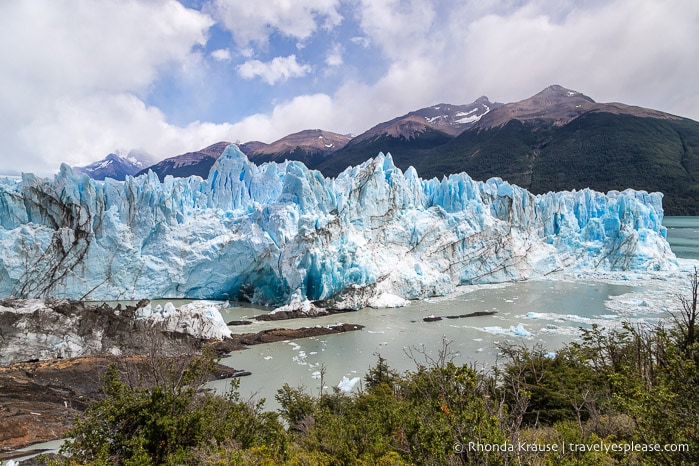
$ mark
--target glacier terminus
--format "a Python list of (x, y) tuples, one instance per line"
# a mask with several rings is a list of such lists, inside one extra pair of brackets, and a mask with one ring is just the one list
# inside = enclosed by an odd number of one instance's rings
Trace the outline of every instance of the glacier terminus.
[(342, 172), (337, 178), (327, 178), (297, 162), (271, 163), (256, 166), (234, 145), (229, 145), (207, 177), (167, 178), (161, 183), (155, 173), (118, 180), (95, 181), (64, 166), (52, 181), (26, 173), (20, 181), (0, 181), (0, 297), (61, 298), (84, 300), (179, 298), (245, 300), (274, 306), (312, 302), (325, 307), (347, 309), (447, 294), (460, 284), (491, 283), (538, 277), (565, 269), (596, 270), (672, 270), (678, 266), (662, 225), (662, 194), (630, 190), (604, 194), (587, 190), (536, 195), (496, 178), (481, 183), (462, 173), (439, 179), (422, 180), (412, 167), (403, 172), (384, 154)]

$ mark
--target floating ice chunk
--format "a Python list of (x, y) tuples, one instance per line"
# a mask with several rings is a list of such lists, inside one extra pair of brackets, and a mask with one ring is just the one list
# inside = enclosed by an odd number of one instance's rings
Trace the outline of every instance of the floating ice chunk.
[(136, 311), (135, 318), (149, 321), (153, 325), (161, 325), (164, 330), (183, 333), (199, 338), (212, 339), (221, 339), (227, 337), (231, 337), (232, 333), (225, 322), (217, 307), (210, 302), (200, 302), (196, 301), (176, 308), (170, 301), (163, 306), (157, 305), (154, 309), (150, 303)]
[(341, 381), (338, 383), (337, 387), (343, 392), (350, 392), (360, 380), (360, 377), (354, 377), (350, 379), (348, 377), (344, 376), (343, 376)]
[(492, 326), (480, 328), (480, 330), (490, 333), (494, 335), (509, 335), (523, 337), (531, 337), (532, 333), (526, 330), (521, 322), (516, 326), (510, 326), (509, 329), (505, 329), (499, 326)]
[(411, 302), (394, 294), (388, 293), (383, 293), (379, 295), (368, 300), (368, 307), (379, 308), (393, 308), (408, 306)]
[(532, 333), (526, 330), (523, 325), (522, 322), (515, 327), (513, 326), (510, 327), (510, 333), (511, 333), (516, 336), (524, 337), (528, 337), (532, 336)]

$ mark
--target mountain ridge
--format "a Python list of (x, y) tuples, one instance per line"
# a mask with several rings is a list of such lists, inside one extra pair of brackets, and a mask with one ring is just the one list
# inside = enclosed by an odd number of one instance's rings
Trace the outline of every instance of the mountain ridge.
[[(397, 166), (403, 170), (413, 165), (423, 177), (441, 176), (465, 171), (475, 179), (486, 180), (491, 177), (499, 177), (537, 193), (562, 190), (589, 188), (605, 191), (630, 188), (665, 192), (667, 212), (673, 215), (699, 214), (699, 122), (655, 110), (616, 102), (599, 103), (583, 93), (553, 84), (529, 98), (505, 104), (491, 102), (484, 96), (466, 105), (438, 104), (413, 111), (377, 125), (354, 137), (316, 129), (293, 133), (269, 144), (257, 141), (236, 144), (256, 165), (271, 161), (297, 160), (329, 177), (335, 177), (348, 167), (358, 165), (379, 153), (391, 153)], [(165, 175), (186, 176), (193, 174), (205, 177), (227, 143), (222, 142), (196, 152), (184, 154), (166, 159), (169, 168), (149, 167), (162, 179)], [(193, 154), (199, 154), (202, 160), (194, 164)], [(206, 150), (218, 145), (215, 152)]]

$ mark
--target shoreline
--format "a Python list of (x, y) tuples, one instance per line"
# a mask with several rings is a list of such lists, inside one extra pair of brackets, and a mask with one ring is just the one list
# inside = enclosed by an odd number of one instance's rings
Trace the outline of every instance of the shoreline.
[[(105, 304), (94, 306), (87, 303), (66, 301), (16, 300), (0, 300), (0, 331), (3, 335), (2, 349), (11, 362), (0, 365), (0, 425), (4, 426), (0, 433), (0, 461), (12, 459), (17, 449), (52, 440), (60, 439), (90, 402), (100, 398), (101, 376), (110, 364), (117, 363), (120, 368), (130, 364), (137, 366), (151, 356), (176, 357), (198, 354), (206, 347), (211, 347), (219, 358), (252, 345), (360, 330), (364, 326), (353, 324), (341, 324), (293, 329), (275, 328), (254, 333), (232, 334), (223, 338), (205, 338), (170, 329), (165, 320), (150, 322), (133, 318), (140, 306), (112, 307)], [(218, 363), (207, 380), (211, 381), (251, 375), (245, 368), (235, 369)], [(71, 351), (58, 351), (54, 348), (67, 348)], [(18, 348), (21, 352), (13, 354), (13, 348)]]

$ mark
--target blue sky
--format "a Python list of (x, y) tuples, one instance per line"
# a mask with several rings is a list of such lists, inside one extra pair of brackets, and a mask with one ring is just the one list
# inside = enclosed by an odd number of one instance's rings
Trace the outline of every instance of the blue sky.
[(412, 110), (443, 102), (463, 105), (485, 94), (493, 101), (506, 102), (524, 99), (554, 83), (585, 93), (599, 102), (620, 101), (699, 119), (699, 2), (684, 0), (245, 0), (4, 0), (0, 8), (0, 173), (34, 172), (41, 175), (54, 174), (61, 162), (80, 165), (101, 159), (109, 152), (139, 149), (163, 158), (203, 147), (221, 140), (271, 142), (289, 133), (310, 128), (357, 134), (376, 124)]

